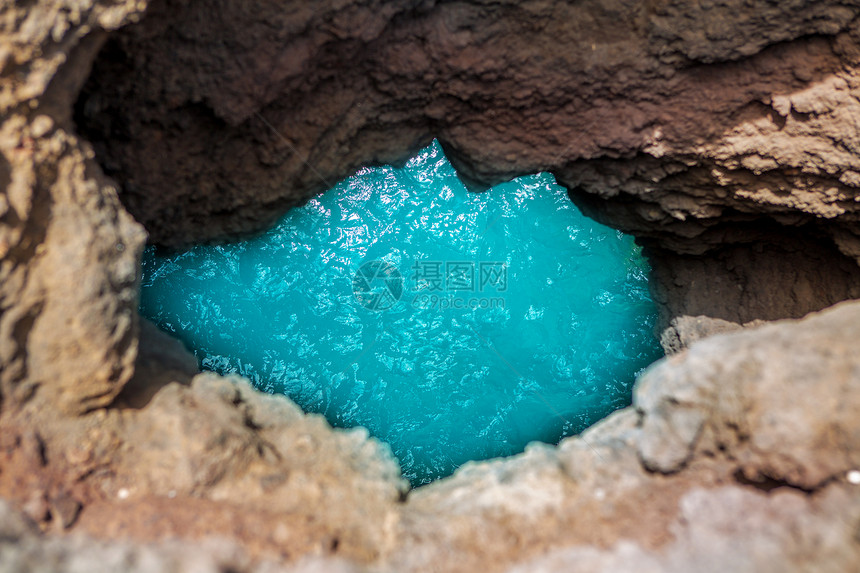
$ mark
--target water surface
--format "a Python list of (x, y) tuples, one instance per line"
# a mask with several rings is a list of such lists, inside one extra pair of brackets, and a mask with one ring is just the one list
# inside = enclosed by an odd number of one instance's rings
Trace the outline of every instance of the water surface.
[(371, 434), (389, 443), (413, 486), (448, 475), (465, 462), (518, 453), (533, 440), (552, 443), (580, 431), (629, 402), (635, 374), (662, 354), (652, 332), (657, 312), (647, 289), (647, 265), (633, 239), (583, 216), (549, 173), (523, 177), (476, 195), (465, 190), (436, 142), (402, 167), (365, 168), (301, 208), (292, 210), (274, 227), (257, 238), (233, 244), (200, 246), (178, 254), (148, 247), (143, 262), (142, 313), (192, 348), (204, 369), (247, 376), (261, 391), (287, 394), (306, 411), (323, 414), (335, 427), (366, 426)]

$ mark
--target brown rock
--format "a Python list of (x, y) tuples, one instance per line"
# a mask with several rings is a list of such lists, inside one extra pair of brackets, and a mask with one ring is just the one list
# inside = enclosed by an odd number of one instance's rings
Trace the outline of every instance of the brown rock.
[[(860, 519), (855, 473), (860, 465), (857, 340), (860, 306), (847, 304), (805, 319), (692, 341), (739, 323), (795, 317), (857, 295), (858, 228), (857, 72), (860, 61), (856, 2), (631, 2), (334, 0), (314, 3), (153, 1), (143, 22), (110, 37), (82, 98), (76, 94), (108, 32), (138, 18), (145, 6), (133, 0), (77, 4), (42, 0), (0, 6), (0, 489), (29, 519), (0, 501), (0, 570), (272, 570), (282, 564), (302, 570), (480, 571), (588, 569), (841, 571), (860, 569), (856, 525)], [(144, 231), (132, 219), (71, 122), (76, 100), (76, 120), (98, 147), (100, 163), (120, 180), (124, 202), (161, 243), (176, 243), (249, 233), (367, 161), (399, 161), (437, 135), (466, 181), (478, 187), (527, 171), (552, 170), (586, 212), (640, 236), (655, 259), (657, 292), (678, 353), (646, 373), (636, 390), (636, 404), (557, 446), (535, 446), (509, 459), (467, 464), (453, 477), (406, 494), (388, 449), (359, 430), (337, 431), (284, 398), (258, 394), (240, 379), (194, 374), (195, 364), (185, 352), (144, 325), (138, 353), (137, 276)], [(67, 527), (70, 535), (42, 536), (35, 530)]]
[(743, 571), (778, 570), (801, 571), (814, 565), (821, 550), (821, 570), (850, 570), (860, 564), (860, 548), (853, 539), (860, 508), (856, 486), (846, 480), (849, 471), (860, 466), (860, 438), (856, 384), (860, 384), (860, 359), (851, 346), (860, 325), (860, 303), (845, 304), (798, 322), (782, 322), (746, 331), (716, 336), (657, 364), (642, 377), (635, 390), (634, 407), (617, 413), (555, 448), (534, 445), (525, 454), (502, 460), (464, 465), (453, 477), (414, 491), (403, 510), (401, 541), (390, 562), (393, 570), (459, 570), (479, 567), (502, 571), (514, 561), (526, 561), (517, 571), (616, 570), (690, 571), (724, 569)]
[(0, 87), (0, 183), (4, 189), (0, 199), (0, 310), (0, 398), (17, 407), (36, 398), (37, 407), (59, 408), (73, 414), (108, 405), (131, 376), (136, 350), (136, 312), (138, 261), (145, 234), (119, 203), (114, 186), (93, 162), (90, 147), (75, 136), (70, 117), (75, 95), (100, 44), (97, 34), (86, 35), (93, 30), (116, 29), (143, 8), (132, 1), (110, 5), (95, 3), (84, 9), (65, 10), (59, 2), (40, 2), (31, 6), (12, 4), (0, 8), (4, 22), (18, 24), (13, 28), (0, 28), (0, 53), (6, 53)]
[[(202, 18), (208, 7), (156, 0), (146, 20), (121, 32), (105, 49), (81, 101), (79, 121), (96, 145), (107, 168), (122, 181), (125, 202), (159, 242), (175, 244), (256, 230), (366, 162), (400, 160), (436, 135), (467, 182), (483, 185), (540, 169), (553, 171), (592, 211), (614, 224), (682, 252), (701, 252), (726, 240), (718, 232), (728, 223), (776, 219), (783, 225), (845, 230), (839, 242), (848, 244), (856, 233), (860, 165), (851, 147), (857, 131), (854, 71), (844, 67), (860, 5), (854, 1), (830, 5), (806, 1), (778, 7), (763, 1), (750, 6), (738, 0), (701, 7), (680, 2), (493, 2), (440, 3), (399, 0), (368, 2), (344, 10), (329, 2), (314, 4), (314, 10), (282, 10), (278, 3), (258, 3), (252, 12), (237, 2), (220, 5), (219, 18)], [(840, 224), (818, 226), (819, 219)]]
[(633, 405), (644, 414), (639, 452), (646, 467), (660, 472), (676, 472), (695, 455), (716, 455), (729, 450), (746, 479), (756, 482), (772, 480), (812, 490), (860, 465), (860, 431), (853, 425), (860, 408), (860, 357), (852, 344), (860, 334), (860, 304), (843, 304), (819, 315), (809, 317), (798, 325), (777, 323), (729, 336), (717, 336), (699, 343), (682, 355), (654, 367), (638, 381)]
[(778, 6), (768, 2), (679, 3), (511, 1), (447, 3), (389, 0), (344, 5), (326, 2), (284, 11), (278, 2), (258, 2), (251, 11), (241, 2), (220, 3), (215, 19), (207, 5), (155, 0), (145, 21), (119, 32), (103, 50), (76, 110), (78, 125), (94, 143), (104, 167), (122, 183), (122, 200), (159, 243), (177, 244), (235, 236), (264, 228), (290, 207), (302, 203), (367, 162), (399, 162), (437, 136), (466, 184), (478, 188), (537, 170), (552, 171), (587, 215), (634, 234), (651, 249), (659, 298), (667, 297), (661, 330), (676, 317), (701, 315), (733, 322), (795, 318), (859, 295), (857, 263), (860, 258), (860, 160), (856, 61), (858, 2), (799, 2)]

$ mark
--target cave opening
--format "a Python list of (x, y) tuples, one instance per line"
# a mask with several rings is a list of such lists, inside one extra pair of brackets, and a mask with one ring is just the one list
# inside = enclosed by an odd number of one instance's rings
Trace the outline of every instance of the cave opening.
[(657, 310), (648, 290), (648, 265), (634, 239), (582, 215), (549, 173), (521, 177), (480, 194), (467, 191), (436, 141), (401, 167), (366, 167), (303, 206), (291, 210), (266, 232), (246, 240), (174, 250), (152, 246), (144, 253), (140, 312), (194, 351), (203, 370), (241, 374), (264, 392), (286, 394), (306, 411), (321, 414), (335, 427), (362, 426), (391, 447), (411, 485), (419, 486), (450, 474), (466, 462), (516, 454), (532, 441), (551, 443), (578, 433), (631, 401), (632, 385), (638, 373), (663, 354), (654, 334)]

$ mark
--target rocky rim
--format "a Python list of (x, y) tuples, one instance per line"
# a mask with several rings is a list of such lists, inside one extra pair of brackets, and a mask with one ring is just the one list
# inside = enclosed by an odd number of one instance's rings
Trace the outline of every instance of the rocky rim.
[[(787, 321), (859, 296), (860, 2), (699, 2), (421, 1), (223, 2), (39, 0), (0, 7), (0, 391), (0, 516), (0, 567), (12, 570), (276, 570), (464, 571), (723, 570), (854, 570), (860, 565), (860, 491), (848, 475), (860, 467), (860, 360), (852, 345), (860, 333), (860, 303), (844, 303), (799, 321)], [(655, 295), (663, 309), (663, 343), (672, 354), (637, 383), (634, 404), (557, 447), (533, 446), (520, 456), (464, 466), (455, 476), (409, 493), (387, 448), (360, 430), (338, 431), (281, 397), (258, 395), (243, 380), (199, 373), (185, 349), (137, 317), (139, 257), (144, 242), (182, 244), (254, 232), (365, 162), (398, 162), (437, 136), (465, 181), (476, 189), (526, 171), (551, 170), (587, 214), (639, 237), (653, 263)]]

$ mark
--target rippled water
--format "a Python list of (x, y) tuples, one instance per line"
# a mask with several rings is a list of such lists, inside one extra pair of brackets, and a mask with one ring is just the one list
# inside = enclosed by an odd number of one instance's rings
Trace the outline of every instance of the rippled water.
[(179, 253), (147, 248), (143, 262), (142, 313), (185, 342), (207, 370), (244, 375), (263, 391), (285, 393), (307, 411), (321, 413), (336, 427), (366, 426), (373, 435), (389, 443), (413, 486), (447, 475), (467, 461), (519, 453), (534, 439), (551, 443), (578, 432), (618, 408), (629, 405), (635, 374), (662, 354), (652, 332), (657, 311), (647, 291), (646, 264), (632, 239), (582, 216), (549, 173), (524, 177), (481, 194), (467, 193), (436, 142), (402, 168), (366, 168), (303, 207), (292, 211), (261, 237), (233, 244), (198, 247)]

